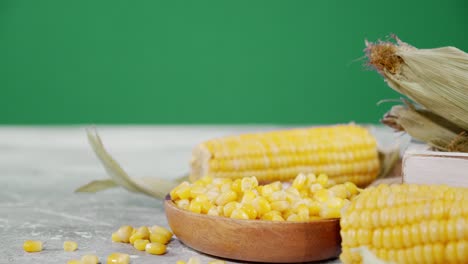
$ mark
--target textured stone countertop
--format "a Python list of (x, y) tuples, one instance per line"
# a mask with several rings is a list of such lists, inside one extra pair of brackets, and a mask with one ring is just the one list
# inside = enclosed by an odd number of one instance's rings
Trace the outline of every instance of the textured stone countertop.
[[(214, 258), (192, 250), (175, 239), (168, 245), (167, 254), (160, 256), (153, 256), (136, 250), (130, 245), (110, 242), (110, 234), (120, 226), (126, 224), (137, 226), (157, 224), (168, 227), (161, 201), (141, 195), (128, 192), (121, 188), (104, 191), (96, 194), (73, 193), (76, 188), (92, 180), (109, 178), (88, 144), (84, 128), (76, 126), (64, 127), (0, 127), (0, 263), (33, 263), (62, 264), (71, 259), (78, 258), (85, 254), (96, 254), (104, 264), (107, 255), (116, 251), (130, 254), (132, 264), (163, 263), (174, 263), (178, 260), (186, 260), (193, 256), (199, 256), (203, 264)], [(228, 126), (215, 127), (211, 126), (102, 126), (98, 130), (107, 149), (131, 176), (154, 176), (166, 178), (176, 178), (188, 172), (188, 162), (193, 145), (209, 138), (242, 132), (268, 130), (276, 127)], [(30, 238), (45, 241), (45, 249), (39, 253), (25, 253), (22, 248), (23, 242)], [(73, 240), (79, 243), (79, 250), (72, 252), (64, 252), (62, 246), (63, 240)], [(336, 258), (322, 263), (341, 263)], [(228, 260), (227, 263), (241, 263)]]

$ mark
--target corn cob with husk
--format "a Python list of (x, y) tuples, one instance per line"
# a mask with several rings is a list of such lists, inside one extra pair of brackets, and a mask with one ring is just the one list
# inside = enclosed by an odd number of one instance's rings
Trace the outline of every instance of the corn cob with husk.
[(365, 51), (368, 58), (368, 63), (384, 77), (388, 85), (396, 91), (408, 97), (422, 107), (417, 109), (407, 102), (407, 107), (395, 107), (384, 116), (383, 123), (391, 127), (408, 132), (412, 137), (425, 142), (439, 150), (468, 152), (468, 54), (454, 47), (447, 47), (432, 49), (418, 49), (394, 37), (396, 42), (367, 43)]
[[(189, 179), (193, 182), (203, 176), (219, 177), (232, 179), (255, 176), (262, 183), (277, 181), (291, 181), (298, 175), (303, 173), (328, 174), (331, 183), (337, 184), (349, 181), (359, 186), (366, 186), (379, 176), (383, 177), (389, 174), (393, 166), (399, 158), (399, 149), (395, 148), (390, 151), (382, 152), (378, 150), (376, 140), (366, 128), (354, 124), (342, 125), (284, 130), (227, 137), (207, 141), (195, 147), (193, 152), (192, 169)], [(96, 131), (88, 130), (88, 139), (96, 155), (102, 163), (111, 179), (93, 181), (77, 189), (76, 192), (96, 192), (120, 186), (132, 192), (136, 192), (161, 199), (173, 188), (188, 178), (184, 177), (177, 180), (169, 180), (152, 177), (133, 178), (128, 175), (105, 149), (101, 140)]]
[(370, 187), (366, 189), (350, 203), (348, 207), (343, 210), (341, 221), (342, 252), (340, 259), (347, 264), (355, 264), (362, 263), (362, 258), (357, 249), (366, 248), (379, 258), (390, 263), (442, 263), (446, 264), (457, 263), (468, 263), (468, 188), (458, 188), (439, 185), (387, 185), (383, 184), (376, 187)]
[(366, 128), (351, 124), (331, 126), (296, 129), (239, 135), (215, 139), (204, 142), (195, 147), (192, 157), (191, 166), (191, 180), (193, 181), (207, 175), (224, 178), (238, 178), (254, 176), (261, 182), (284, 181), (289, 181), (295, 178), (298, 174), (303, 173), (327, 174), (336, 184), (350, 181), (360, 186), (369, 185), (379, 174), (380, 167), (376, 140)]

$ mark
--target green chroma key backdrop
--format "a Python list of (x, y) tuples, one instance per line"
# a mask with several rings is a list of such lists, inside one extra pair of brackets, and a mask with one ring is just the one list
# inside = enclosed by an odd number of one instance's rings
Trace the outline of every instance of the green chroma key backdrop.
[(250, 0), (223, 1), (91, 0), (1, 0), (0, 8), (0, 124), (222, 124), (237, 123), (322, 124), (352, 121), (370, 123), (377, 123), (384, 112), (390, 108), (390, 104), (376, 105), (380, 99), (396, 99), (400, 96), (387, 87), (378, 74), (365, 69), (363, 59), (364, 40), (384, 39), (391, 33), (395, 33), (403, 40), (420, 48), (429, 48), (452, 45), (468, 52), (468, 4), (465, 0), (453, 1), (380, 1), (370, 0), (354, 1), (322, 0), (295, 1), (279, 0), (260, 1)]

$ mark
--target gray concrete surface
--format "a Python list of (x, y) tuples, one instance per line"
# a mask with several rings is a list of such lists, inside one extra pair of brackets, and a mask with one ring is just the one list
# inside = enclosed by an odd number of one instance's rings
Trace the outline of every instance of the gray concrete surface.
[[(197, 252), (181, 244), (176, 238), (168, 245), (167, 254), (160, 256), (154, 256), (135, 250), (129, 244), (111, 243), (110, 234), (122, 225), (167, 225), (161, 201), (120, 189), (109, 190), (95, 194), (78, 194), (73, 192), (76, 188), (92, 180), (108, 178), (88, 144), (83, 127), (0, 127), (0, 264), (15, 263), (64, 263), (68, 260), (80, 257), (85, 254), (96, 254), (104, 264), (107, 255), (116, 251), (131, 254), (131, 263), (137, 264), (162, 263), (174, 263), (178, 260), (185, 260), (193, 256), (199, 256), (203, 264), (214, 258)], [(110, 152), (132, 176), (154, 176), (168, 178), (175, 178), (187, 172), (189, 159), (192, 147), (198, 142), (213, 137), (248, 131), (268, 130), (275, 127), (195, 127), (174, 126), (170, 127), (97, 127), (105, 145)], [(45, 241), (45, 249), (39, 253), (25, 253), (22, 248), (23, 242), (30, 238)], [(64, 240), (78, 241), (79, 249), (74, 252), (63, 252), (62, 245)], [(340, 260), (330, 260), (322, 263), (340, 263)]]

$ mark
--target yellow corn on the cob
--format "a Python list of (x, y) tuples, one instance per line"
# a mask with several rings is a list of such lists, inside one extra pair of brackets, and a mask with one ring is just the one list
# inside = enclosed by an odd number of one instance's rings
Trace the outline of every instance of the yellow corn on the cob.
[(361, 186), (365, 186), (374, 180), (379, 172), (380, 167), (376, 139), (363, 127), (352, 124), (348, 125), (341, 125), (288, 130), (239, 135), (210, 140), (196, 146), (193, 152), (191, 163), (191, 180), (194, 181), (206, 175), (225, 178), (239, 178), (251, 176), (256, 176), (260, 182), (285, 181), (291, 180), (301, 173), (314, 173), (318, 175), (324, 173), (337, 183), (341, 183), (349, 181)]
[(342, 252), (340, 259), (347, 264), (362, 263), (361, 255), (354, 250), (363, 246), (368, 248), (371, 252), (381, 259), (399, 264), (410, 263), (468, 263), (468, 188), (457, 188), (440, 185), (404, 185), (383, 185), (368, 188), (352, 201), (342, 214), (341, 222)]

